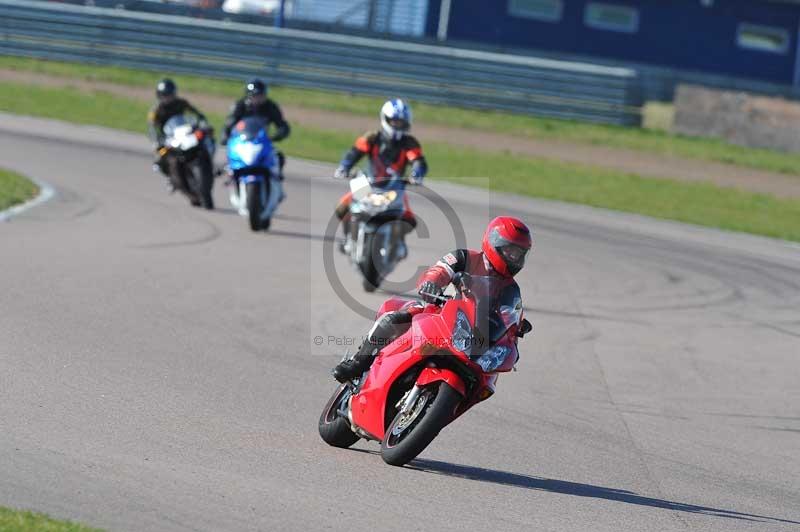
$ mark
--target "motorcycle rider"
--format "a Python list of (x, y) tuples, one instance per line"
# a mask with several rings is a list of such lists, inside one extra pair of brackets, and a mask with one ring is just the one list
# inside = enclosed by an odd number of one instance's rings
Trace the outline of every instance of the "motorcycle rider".
[[(177, 86), (174, 81), (168, 78), (164, 78), (157, 83), (156, 92), (157, 103), (151, 109), (148, 114), (149, 136), (154, 145), (156, 156), (154, 164), (167, 179), (168, 186), (174, 190), (176, 184), (191, 196), (193, 204), (199, 204), (200, 202), (178, 176), (174, 158), (168, 157), (169, 152), (164, 145), (165, 137), (163, 128), (167, 121), (174, 116), (189, 113), (194, 114), (200, 122), (206, 122), (206, 117), (187, 100), (177, 96)], [(177, 180), (173, 182), (171, 175), (176, 176)]]
[[(339, 179), (348, 179), (351, 170), (366, 154), (369, 158), (368, 174), (372, 185), (379, 187), (389, 185), (394, 179), (402, 179), (408, 167), (411, 167), (411, 180), (419, 185), (427, 173), (428, 167), (419, 141), (408, 133), (411, 127), (412, 115), (410, 107), (402, 99), (393, 99), (385, 102), (380, 110), (380, 119), (381, 129), (376, 132), (368, 133), (356, 139), (352, 148), (346, 152), (333, 176)], [(349, 227), (349, 210), (353, 195), (349, 192), (340, 199), (335, 212), (342, 224), (344, 238), (339, 251), (347, 252), (346, 246), (348, 241)], [(406, 198), (405, 211), (402, 218), (408, 225), (408, 233), (416, 227), (416, 218), (410, 209)], [(402, 249), (400, 257), (406, 255)]]
[[(268, 130), (270, 124), (275, 124), (276, 132), (268, 136), (271, 142), (278, 142), (290, 136), (290, 126), (285, 119), (279, 106), (271, 99), (267, 97), (267, 85), (261, 79), (255, 78), (246, 83), (244, 97), (236, 101), (232, 107), (223, 127), (221, 145), (226, 145), (232, 130), (237, 123), (244, 118), (254, 116), (261, 118), (265, 121), (265, 126)], [(285, 162), (285, 157), (283, 153), (276, 150), (276, 154), (278, 161), (277, 176), (280, 182), (284, 180), (283, 169)], [(280, 202), (286, 197), (281, 185)]]
[[(481, 250), (459, 249), (444, 255), (438, 262), (423, 273), (417, 283), (417, 289), (423, 300), (429, 303), (436, 303), (456, 274), (464, 272), (474, 275), (497, 277), (502, 290), (520, 290), (513, 277), (524, 267), (526, 257), (533, 244), (531, 232), (524, 222), (514, 217), (500, 216), (490, 222), (483, 236)], [(375, 323), (354, 357), (340, 362), (331, 373), (340, 382), (346, 382), (361, 375), (368, 369), (379, 351), (410, 328), (413, 316), (423, 311), (424, 307), (417, 302), (410, 302), (400, 310), (384, 314)]]

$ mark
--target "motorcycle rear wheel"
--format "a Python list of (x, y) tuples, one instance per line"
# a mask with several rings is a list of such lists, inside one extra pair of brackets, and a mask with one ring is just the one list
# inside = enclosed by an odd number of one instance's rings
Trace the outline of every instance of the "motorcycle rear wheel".
[(456, 408), (463, 398), (460, 393), (443, 381), (425, 388), (408, 414), (398, 413), (388, 427), (381, 443), (381, 456), (388, 465), (402, 466), (414, 459), (431, 443), (439, 433), (452, 419)]
[(347, 389), (345, 384), (341, 384), (335, 391), (325, 406), (320, 417), (318, 427), (321, 438), (330, 445), (335, 447), (346, 448), (352, 445), (360, 439), (351, 429), (348, 420), (344, 419), (337, 412)]

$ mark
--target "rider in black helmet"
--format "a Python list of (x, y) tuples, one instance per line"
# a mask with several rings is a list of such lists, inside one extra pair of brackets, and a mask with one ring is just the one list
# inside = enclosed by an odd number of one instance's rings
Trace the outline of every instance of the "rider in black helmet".
[(165, 78), (158, 82), (156, 89), (157, 104), (153, 107), (148, 114), (148, 121), (150, 128), (150, 133), (151, 139), (156, 145), (156, 149), (162, 147), (164, 138), (163, 129), (164, 124), (173, 116), (184, 114), (188, 112), (196, 115), (199, 121), (206, 121), (205, 116), (185, 99), (177, 97), (177, 86), (171, 79)]
[[(274, 124), (276, 130), (270, 136), (271, 142), (278, 142), (288, 137), (290, 133), (290, 126), (284, 118), (279, 106), (272, 100), (267, 97), (267, 86), (261, 79), (252, 79), (246, 83), (244, 97), (235, 102), (224, 125), (221, 140), (222, 145), (226, 144), (231, 131), (238, 121), (246, 117), (257, 116), (264, 119), (268, 129), (270, 124)], [(286, 158), (281, 152), (277, 152), (281, 171), (279, 178), (283, 180), (282, 169)]]
[[(165, 78), (158, 82), (155, 93), (156, 93), (157, 102), (148, 113), (149, 135), (156, 153), (155, 165), (165, 177), (167, 186), (171, 192), (177, 187), (182, 188), (170, 178), (171, 171), (170, 164), (174, 165), (174, 161), (170, 161), (167, 151), (164, 146), (165, 137), (163, 130), (164, 125), (171, 117), (188, 113), (195, 114), (199, 122), (206, 122), (205, 116), (185, 99), (177, 97), (177, 85), (171, 79)], [(199, 204), (199, 198), (192, 198), (192, 204)]]

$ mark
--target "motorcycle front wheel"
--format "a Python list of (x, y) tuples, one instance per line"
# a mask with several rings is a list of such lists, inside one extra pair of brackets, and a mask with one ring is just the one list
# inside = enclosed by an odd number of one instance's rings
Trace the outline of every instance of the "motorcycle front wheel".
[(246, 183), (246, 197), (249, 220), (250, 227), (252, 231), (259, 231), (261, 228), (261, 215), (263, 207), (261, 200), (261, 183), (256, 181), (257, 182)]
[(364, 235), (363, 244), (363, 248), (361, 260), (359, 267), (363, 276), (362, 285), (365, 291), (370, 292), (374, 292), (380, 284), (382, 279), (374, 261), (374, 254), (373, 245), (375, 241), (375, 233), (368, 233)]
[(327, 403), (320, 417), (318, 427), (321, 438), (330, 445), (335, 447), (346, 448), (352, 445), (359, 440), (359, 436), (352, 432), (348, 421), (339, 415), (338, 411), (344, 399), (348, 397), (348, 393), (347, 385), (341, 384), (336, 390)]
[(214, 205), (212, 193), (214, 178), (212, 164), (207, 154), (200, 153), (194, 165), (194, 176), (196, 187), (196, 193), (200, 200), (202, 207), (210, 210), (214, 209)]
[(381, 446), (381, 455), (385, 463), (396, 466), (402, 466), (414, 459), (431, 443), (439, 433), (452, 419), (456, 408), (463, 398), (460, 393), (444, 382), (439, 382), (426, 387), (420, 394), (415, 403), (407, 413), (399, 412), (386, 430)]

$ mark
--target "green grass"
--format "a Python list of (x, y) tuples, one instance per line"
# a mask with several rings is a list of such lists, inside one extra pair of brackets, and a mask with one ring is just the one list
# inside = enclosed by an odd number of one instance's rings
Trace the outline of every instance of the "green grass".
[[(454, 151), (447, 146), (436, 145), (429, 148), (427, 153), (433, 160), (450, 155), (452, 175), (492, 175), (490, 187), (494, 190), (578, 203), (730, 230), (753, 233), (796, 241), (800, 241), (800, 200), (788, 200), (702, 183), (690, 183), (664, 179), (653, 179), (586, 166), (549, 161)], [(468, 184), (474, 181), (467, 178), (452, 178), (451, 180)]]
[[(800, 200), (789, 200), (701, 183), (639, 177), (595, 167), (501, 154), (490, 154), (440, 143), (425, 143), (426, 158), (431, 162), (432, 178), (476, 186), (489, 186), (492, 190), (589, 205), (700, 225), (800, 241)], [(342, 148), (352, 142), (352, 136), (311, 129), (303, 128), (294, 133), (293, 139), (287, 152), (292, 155), (334, 162), (340, 159)]]
[[(424, 123), (471, 128), (535, 138), (614, 147), (685, 158), (720, 162), (785, 174), (800, 175), (800, 155), (755, 148), (746, 148), (715, 139), (687, 137), (671, 134), (664, 130), (671, 121), (670, 109), (662, 105), (647, 105), (645, 122), (652, 129), (641, 129), (583, 123), (564, 120), (547, 119), (507, 113), (479, 111), (414, 102), (415, 120)], [(0, 56), (0, 68), (37, 72), (58, 76), (94, 80), (133, 86), (152, 86), (166, 73), (114, 67), (47, 61), (16, 57)], [(340, 92), (273, 87), (270, 94), (281, 103), (375, 117), (383, 98), (362, 96)], [(240, 96), (242, 84), (238, 82), (211, 79), (194, 76), (174, 75), (182, 91), (220, 95), (232, 98)]]
[(46, 515), (25, 511), (12, 510), (8, 508), (0, 507), (0, 532), (101, 532), (101, 530), (70, 522), (52, 519)]
[[(502, 153), (493, 154), (439, 143), (426, 143), (426, 154), (432, 169), (432, 176), (468, 184), (486, 184), (486, 180), (459, 176), (491, 176), (490, 187), (494, 190), (579, 203), (703, 225), (800, 241), (800, 200), (783, 199), (700, 183), (689, 183), (666, 179), (654, 179), (622, 174), (600, 168), (518, 156)], [(144, 133), (147, 104), (98, 91), (94, 95), (71, 89), (66, 90), (0, 83), (0, 110), (60, 119), (85, 124), (93, 124)], [(351, 134), (296, 126), (290, 139), (281, 144), (287, 155), (336, 162), (353, 140)], [(210, 115), (212, 123), (219, 124), (223, 117)]]
[(77, 89), (65, 88), (57, 89), (14, 83), (0, 83), (0, 110), (19, 114), (55, 118), (66, 121), (83, 124), (91, 124), (144, 133), (147, 131), (146, 117), (149, 107), (146, 103), (120, 97), (98, 90), (89, 95)]
[(21, 203), (34, 197), (38, 192), (38, 187), (33, 183), (27, 179), (17, 174), (0, 169), (0, 211), (4, 210), (9, 207), (16, 204)]

